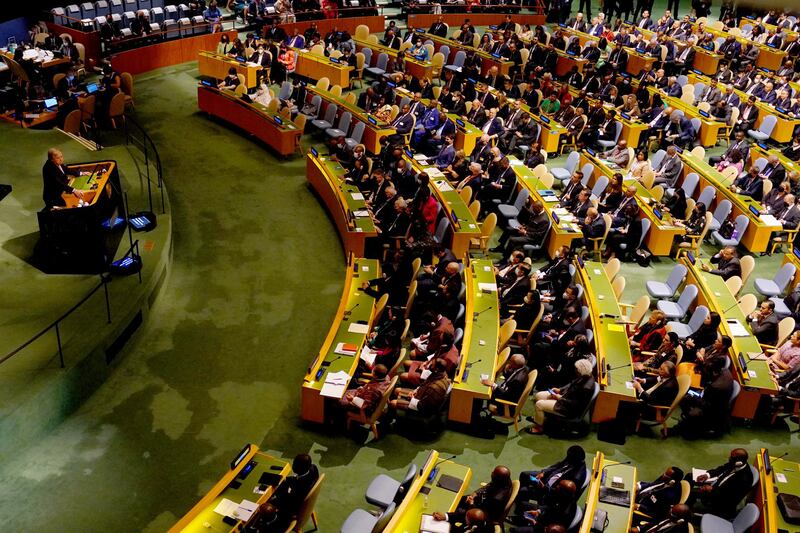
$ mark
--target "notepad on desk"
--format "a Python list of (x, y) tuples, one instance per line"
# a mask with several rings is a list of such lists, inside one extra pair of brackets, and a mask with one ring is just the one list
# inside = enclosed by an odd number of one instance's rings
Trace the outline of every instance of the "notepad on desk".
[(361, 351), (360, 358), (362, 360), (370, 367), (374, 366), (374, 364), (377, 354), (378, 353), (367, 346), (364, 346)]
[(358, 218), (365, 218), (370, 217), (370, 214), (368, 210), (357, 210), (353, 212), (354, 216)]
[(444, 177), (444, 174), (438, 168), (431, 166), (433, 167), (427, 167), (426, 170), (425, 170), (429, 177), (435, 179)]
[(364, 200), (364, 197), (362, 193), (358, 192), (353, 192), (352, 194), (351, 192), (351, 197), (355, 200), (361, 201), (359, 200)]
[(355, 322), (350, 324), (348, 328), (348, 332), (352, 333), (361, 334), (365, 334), (369, 332), (369, 324), (363, 323)]
[(770, 214), (761, 214), (759, 218), (765, 224), (769, 226), (783, 226), (776, 217)]
[(453, 187), (445, 180), (438, 180), (434, 182), (436, 186), (441, 192), (448, 192), (453, 190)]
[(420, 529), (419, 528), (420, 533), (450, 533), (450, 524), (446, 521), (438, 521), (434, 519), (432, 515), (427, 514), (423, 514), (421, 518)]
[(738, 319), (727, 319), (726, 322), (729, 328), (731, 335), (735, 337), (745, 337), (750, 336), (750, 332), (744, 327)]
[(481, 292), (487, 293), (496, 292), (497, 290), (497, 285), (494, 283), (480, 283), (479, 282), (478, 287)]
[(350, 377), (348, 373), (344, 371), (332, 373), (327, 374), (325, 382), (320, 390), (320, 395), (325, 397), (336, 398), (341, 398), (345, 392), (350, 379)]
[(336, 354), (352, 356), (356, 354), (358, 349), (357, 345), (350, 343), (339, 342), (334, 351)]

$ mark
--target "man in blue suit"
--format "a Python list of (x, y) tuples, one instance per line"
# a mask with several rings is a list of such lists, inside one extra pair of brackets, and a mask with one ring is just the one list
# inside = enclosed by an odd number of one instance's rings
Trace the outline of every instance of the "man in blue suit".
[(442, 170), (448, 167), (454, 160), (455, 156), (454, 139), (452, 134), (449, 134), (444, 137), (444, 141), (442, 146), (434, 161), (435, 166), (439, 169)]
[(681, 115), (673, 113), (670, 117), (670, 121), (665, 130), (663, 141), (664, 145), (675, 145), (682, 148), (694, 141), (696, 134), (690, 120)]
[(430, 131), (430, 136), (427, 140), (425, 149), (423, 151), (427, 154), (436, 154), (441, 148), (445, 141), (445, 137), (449, 135), (455, 137), (455, 123), (443, 112), (439, 114), (439, 126)]
[(497, 108), (490, 108), (487, 113), (487, 119), (481, 128), (486, 135), (493, 139), (498, 137), (503, 131), (502, 120), (497, 117)]
[(749, 170), (748, 174), (736, 180), (733, 188), (737, 193), (751, 197), (755, 200), (761, 201), (763, 194), (763, 180), (759, 174), (759, 169), (753, 165)]
[(431, 100), (421, 118), (417, 120), (414, 134), (412, 139), (412, 143), (414, 146), (418, 146), (428, 133), (439, 125), (439, 112), (436, 100)]

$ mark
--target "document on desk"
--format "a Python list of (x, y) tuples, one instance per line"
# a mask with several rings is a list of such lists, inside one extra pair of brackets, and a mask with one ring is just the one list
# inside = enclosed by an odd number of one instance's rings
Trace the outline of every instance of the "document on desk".
[(769, 226), (783, 226), (776, 217), (770, 214), (761, 214), (760, 219), (763, 223)]
[(364, 200), (364, 197), (362, 193), (358, 192), (355, 192), (351, 193), (351, 198), (352, 196), (353, 200), (359, 201)]
[(324, 384), (320, 391), (321, 396), (333, 398), (341, 398), (346, 390), (347, 384), (349, 383), (350, 377), (348, 373), (343, 371), (332, 373), (328, 373)]
[(348, 328), (348, 332), (359, 334), (367, 334), (369, 331), (369, 324), (363, 323), (355, 322), (350, 324)]
[(334, 353), (341, 355), (353, 356), (357, 353), (358, 347), (357, 345), (349, 343), (339, 342), (334, 350)]
[(367, 346), (364, 346), (361, 351), (360, 358), (362, 360), (370, 367), (374, 366), (374, 364), (377, 354), (378, 353)]
[(732, 336), (737, 337), (746, 337), (751, 335), (748, 331), (741, 323), (738, 319), (730, 319), (726, 321)]
[(478, 286), (480, 291), (486, 293), (496, 292), (497, 290), (497, 285), (494, 283), (479, 283)]
[(453, 188), (447, 181), (443, 180), (439, 180), (435, 181), (435, 183), (436, 187), (442, 192), (448, 192), (453, 190)]
[(249, 520), (258, 507), (258, 504), (245, 499), (239, 504), (226, 498), (223, 498), (213, 511), (218, 514), (239, 520), (245, 521)]
[(431, 514), (423, 514), (421, 518), (420, 529), (420, 533), (449, 533), (450, 529), (450, 524), (446, 521), (436, 521)]
[(444, 174), (437, 168), (433, 166), (425, 168), (425, 172), (429, 175), (429, 177), (436, 179), (445, 177), (444, 176)]
[(358, 218), (365, 218), (370, 217), (370, 214), (368, 210), (357, 210), (353, 212), (354, 216)]

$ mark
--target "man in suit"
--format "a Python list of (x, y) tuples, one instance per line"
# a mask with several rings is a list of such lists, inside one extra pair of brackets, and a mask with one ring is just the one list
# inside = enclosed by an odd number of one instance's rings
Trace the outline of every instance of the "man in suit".
[(439, 120), (440, 114), (436, 100), (430, 100), (427, 107), (423, 113), (422, 116), (417, 119), (414, 133), (412, 137), (412, 145), (415, 147), (419, 147), (420, 143), (426, 138), (433, 129), (439, 126)]
[(615, 45), (614, 49), (609, 56), (608, 63), (616, 72), (624, 72), (628, 61), (628, 54), (621, 43), (617, 42)]
[(601, 54), (596, 41), (589, 41), (584, 48), (581, 53), (581, 57), (587, 60), (588, 62), (593, 64), (597, 62)]
[(620, 139), (612, 149), (601, 153), (600, 157), (605, 160), (613, 163), (620, 168), (625, 168), (628, 164), (630, 155), (628, 151), (627, 142), (625, 139)]
[(746, 103), (742, 106), (740, 114), (736, 124), (736, 129), (745, 132), (754, 128), (757, 117), (759, 112), (756, 106), (756, 96), (751, 95)]
[(709, 158), (709, 164), (715, 166), (722, 161), (729, 161), (731, 155), (734, 151), (738, 151), (741, 156), (743, 161), (747, 161), (749, 157), (750, 145), (745, 136), (745, 131), (739, 130), (734, 133), (734, 138), (729, 145), (725, 152), (719, 157), (713, 157)]
[(490, 108), (487, 113), (487, 119), (481, 128), (484, 134), (488, 136), (491, 139), (496, 139), (504, 130), (502, 120), (497, 115), (497, 108)]
[(673, 72), (680, 74), (684, 73), (692, 68), (696, 53), (693, 47), (693, 42), (690, 41), (677, 56), (673, 65)]
[(414, 117), (411, 112), (409, 104), (405, 104), (402, 109), (401, 113), (394, 120), (391, 125), (396, 131), (396, 133), (390, 136), (390, 143), (396, 143), (404, 140), (404, 135), (411, 131), (415, 122)]
[(591, 199), (591, 190), (587, 187), (583, 187), (580, 191), (574, 203), (570, 206), (569, 211), (580, 221), (585, 219), (592, 204)]
[(439, 169), (442, 170), (448, 167), (454, 160), (455, 156), (454, 137), (452, 133), (444, 134), (443, 142), (439, 151), (433, 161), (434, 165)]
[(795, 135), (792, 143), (784, 148), (781, 153), (786, 157), (793, 161), (800, 161), (800, 135)]
[(709, 85), (705, 87), (700, 97), (695, 100), (694, 104), (695, 106), (702, 102), (708, 102), (712, 108), (722, 97), (720, 89), (718, 87), (718, 83), (716, 79), (712, 79)]
[(685, 148), (695, 141), (696, 137), (696, 132), (690, 120), (684, 116), (673, 113), (670, 117), (670, 121), (665, 130), (662, 145), (673, 145)]
[(731, 189), (740, 194), (752, 197), (754, 199), (760, 201), (763, 196), (763, 178), (760, 177), (758, 168), (756, 166), (752, 166), (746, 175), (737, 179)]
[(448, 27), (444, 22), (443, 16), (439, 16), (435, 22), (431, 26), (427, 32), (431, 34), (440, 37), (447, 37)]
[(286, 39), (286, 44), (291, 47), (295, 48), (300, 49), (304, 48), (305, 44), (305, 39), (302, 34), (299, 33), (299, 29), (295, 26), (294, 31), (292, 36)]
[(390, 48), (397, 50), (399, 49), (403, 41), (397, 36), (395, 31), (390, 29), (387, 32), (385, 40), (385, 45)]
[(741, 103), (738, 95), (735, 91), (728, 89), (722, 86), (720, 89), (722, 97), (721, 99), (729, 110), (735, 108), (739, 108)]
[(586, 124), (586, 120), (584, 116), (585, 110), (582, 108), (577, 108), (574, 117), (569, 120), (565, 125), (567, 131), (566, 134), (561, 137), (560, 141), (564, 143), (569, 142), (577, 142), (577, 138)]
[[(647, 522), (660, 520), (668, 515), (672, 506), (679, 502), (681, 495), (681, 486), (680, 482), (684, 476), (684, 472), (678, 467), (672, 466), (667, 468), (659, 478), (652, 482), (641, 482), (637, 483), (635, 510), (653, 519)], [(668, 402), (660, 405), (668, 405), (672, 402)]]
[(775, 303), (770, 300), (764, 300), (760, 305), (758, 309), (749, 316), (751, 330), (760, 343), (766, 345), (775, 345), (778, 337), (778, 318), (774, 311)]
[(768, 179), (773, 183), (773, 187), (779, 186), (785, 179), (785, 169), (781, 164), (779, 158), (774, 154), (769, 154), (767, 165), (761, 171), (759, 175), (762, 179)]
[(498, 466), (493, 469), (490, 482), (472, 493), (461, 498), (455, 511), (451, 513), (433, 512), (433, 518), (438, 521), (447, 521), (453, 524), (463, 523), (467, 512), (472, 509), (481, 509), (487, 516), (488, 521), (495, 523), (500, 523), (511, 494), (512, 487), (510, 470), (504, 466)]
[(697, 506), (715, 515), (730, 519), (736, 514), (737, 507), (750, 491), (754, 480), (748, 461), (748, 452), (740, 447), (731, 451), (727, 462), (700, 475), (693, 480), (692, 495), (696, 501)]
[(500, 400), (514, 402), (518, 401), (527, 384), (529, 370), (525, 363), (525, 357), (521, 354), (514, 354), (510, 358), (501, 371), (496, 382), (494, 379), (487, 378), (481, 380), (482, 385), (492, 387), (491, 399), (494, 403)]
[(654, 185), (661, 185), (670, 188), (674, 187), (678, 178), (681, 174), (683, 167), (683, 163), (678, 155), (676, 146), (673, 145), (668, 147), (665, 155), (655, 172), (655, 176)]
[(592, 239), (601, 238), (606, 230), (605, 220), (600, 215), (598, 211), (595, 207), (590, 207), (587, 211), (586, 217), (583, 221), (579, 222), (583, 235), (583, 239), (575, 239), (573, 242), (573, 249), (577, 244), (577, 247), (583, 247), (589, 249), (593, 246)]
[(640, 136), (640, 150), (645, 149), (650, 137), (655, 137), (659, 136), (670, 122), (670, 117), (673, 111), (671, 107), (654, 107), (640, 116), (640, 121), (648, 125), (648, 129), (643, 132)]
[[(559, 481), (563, 479), (572, 481), (578, 487), (582, 487), (587, 477), (587, 470), (585, 462), (586, 453), (580, 445), (573, 445), (568, 448), (565, 458), (554, 464), (539, 471), (524, 471), (519, 475), (520, 488), (516, 502), (541, 501), (546, 495), (552, 491)], [(518, 506), (516, 510), (517, 514), (522, 514), (525, 510)]]
[(725, 56), (725, 60), (729, 63), (738, 58), (738, 57), (741, 52), (741, 44), (732, 36), (728, 36), (723, 43), (719, 47), (718, 53)]
[(528, 533), (549, 532), (556, 528), (564, 531), (564, 524), (569, 525), (576, 513), (576, 500), (577, 486), (572, 480), (563, 479), (558, 481), (554, 489), (543, 497), (541, 501), (535, 504), (520, 502), (517, 512), (523, 512), (522, 516), (517, 517), (513, 520), (521, 526), (511, 529), (515, 533)]
[(270, 67), (272, 63), (272, 58), (270, 53), (266, 51), (263, 43), (259, 43), (257, 50), (253, 53), (249, 59), (250, 62), (259, 65), (265, 69)]
[(278, 509), (278, 521), (286, 528), (291, 520), (295, 518), (300, 510), (303, 502), (319, 478), (319, 472), (317, 466), (313, 464), (311, 457), (307, 454), (298, 454), (292, 462), (292, 474), (285, 478), (275, 490), (273, 494), (268, 501)]
[(516, 183), (516, 175), (510, 164), (508, 157), (502, 157), (495, 172), (491, 167), (489, 171), (490, 180), (486, 180), (477, 195), (483, 206), (483, 210), (487, 211), (495, 204), (490, 200), (499, 200), (503, 202), (507, 201), (510, 197)]
[(592, 24), (587, 33), (593, 36), (598, 37), (602, 36), (605, 30), (605, 26), (601, 19), (596, 17), (592, 20)]
[(659, 520), (641, 520), (637, 526), (630, 529), (631, 533), (658, 533), (662, 532), (679, 533), (688, 533), (693, 513), (691, 507), (685, 504), (675, 504), (670, 508), (666, 517)]
[(497, 252), (503, 252), (507, 257), (513, 251), (517, 249), (522, 249), (524, 245), (531, 244), (542, 244), (546, 236), (546, 232), (549, 227), (549, 222), (548, 215), (544, 208), (543, 204), (538, 200), (531, 201), (529, 196), (529, 204), (520, 213), (517, 220), (520, 224), (518, 228), (507, 227), (500, 236), (498, 246), (491, 250)]
[(509, 126), (507, 131), (508, 135), (504, 138), (504, 149), (505, 153), (509, 153), (513, 151), (517, 145), (530, 146), (539, 138), (540, 130), (540, 126), (530, 117), (532, 116), (522, 110), (515, 125)]
[(575, 17), (569, 20), (566, 25), (569, 28), (581, 32), (586, 32), (586, 22), (584, 19), (584, 15), (582, 12), (578, 12)]
[(650, 11), (646, 9), (642, 11), (641, 18), (636, 25), (639, 29), (649, 30), (653, 26), (653, 22), (650, 16)]
[(72, 194), (80, 200), (84, 199), (84, 195), (82, 191), (71, 187), (70, 182), (76, 177), (80, 175), (76, 172), (68, 169), (64, 164), (63, 152), (55, 148), (48, 149), (48, 158), (42, 169), (43, 177), (43, 198), (45, 205), (45, 211), (57, 206), (65, 206), (66, 204), (62, 196), (63, 193)]
[(576, 378), (565, 387), (537, 392), (535, 398), (534, 425), (527, 430), (532, 434), (542, 434), (544, 430), (544, 418), (546, 413), (554, 413), (563, 417), (570, 418), (578, 416), (586, 410), (591, 401), (596, 383), (593, 376), (593, 364), (587, 359), (580, 359), (574, 363)]
[(570, 179), (565, 185), (560, 198), (559, 205), (568, 209), (572, 208), (576, 201), (580, 192), (583, 188), (581, 182), (584, 176), (581, 171), (575, 171), (570, 178)]

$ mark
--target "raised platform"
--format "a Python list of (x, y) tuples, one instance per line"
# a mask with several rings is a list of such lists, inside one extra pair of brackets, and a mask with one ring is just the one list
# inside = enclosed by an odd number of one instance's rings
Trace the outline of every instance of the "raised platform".
[[(33, 261), (33, 251), (38, 239), (37, 211), (41, 208), (41, 167), (45, 160), (47, 147), (57, 147), (63, 151), (67, 162), (113, 159), (119, 163), (121, 184), (127, 193), (130, 211), (148, 209), (147, 183), (139, 174), (144, 168), (144, 158), (137, 148), (124, 146), (124, 135), (114, 133), (110, 146), (98, 152), (89, 151), (58, 131), (23, 131), (12, 125), (0, 124), (0, 142), (7, 146), (15, 146), (17, 158), (5, 161), (13, 192), (0, 203), (0, 261), (3, 271), (0, 310), (0, 361), (45, 331), (40, 336), (0, 364), (0, 451), (15, 449), (56, 425), (79, 406), (107, 377), (120, 350), (146, 318), (160, 288), (168, 277), (171, 255), (172, 224), (166, 199), (166, 214), (161, 214), (159, 193), (156, 189), (153, 199), (158, 201), (158, 228), (148, 233), (133, 233), (134, 240), (138, 239), (143, 262), (142, 276), (115, 277), (104, 286), (99, 275), (68, 275), (44, 274)], [(117, 259), (130, 247), (127, 231), (117, 251)], [(47, 328), (85, 298), (85, 302), (59, 322), (58, 328)]]

